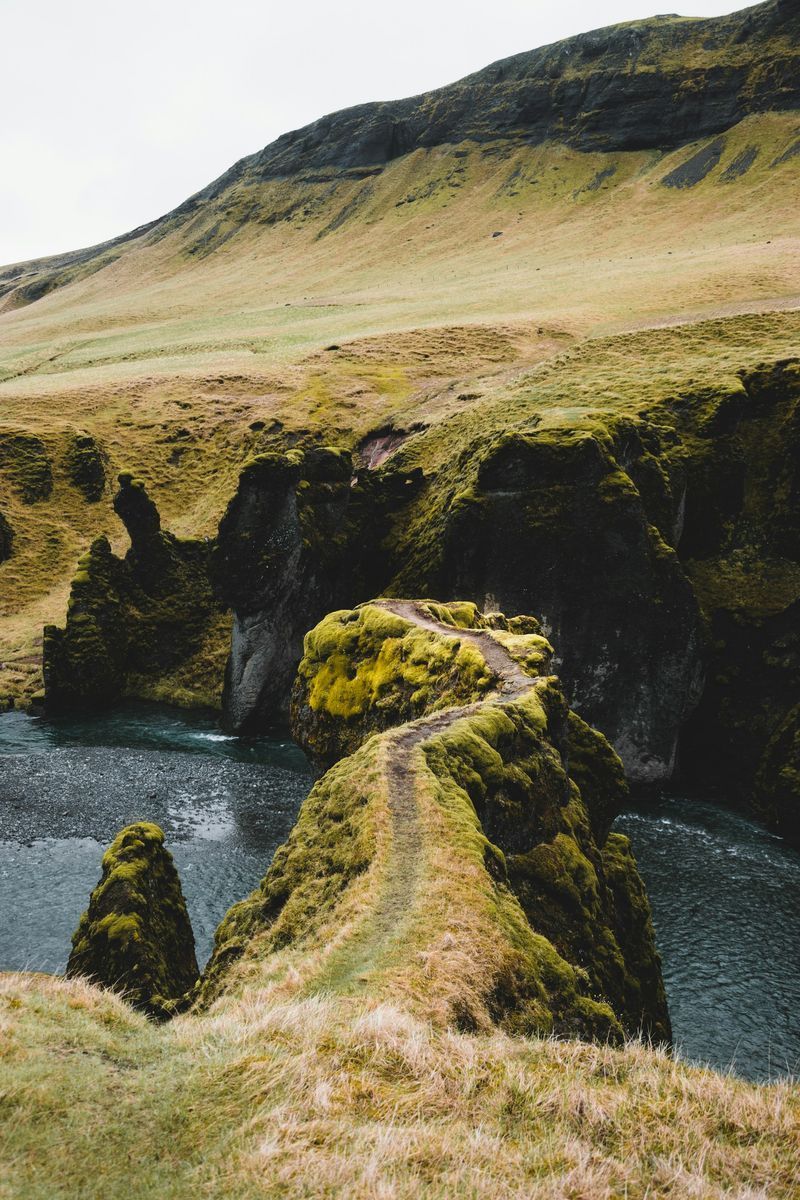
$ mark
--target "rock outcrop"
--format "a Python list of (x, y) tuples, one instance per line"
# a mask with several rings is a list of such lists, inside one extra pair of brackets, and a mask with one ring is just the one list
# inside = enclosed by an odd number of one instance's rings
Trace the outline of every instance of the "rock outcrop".
[(103, 857), (101, 879), (91, 895), (88, 911), (83, 914), (75, 934), (67, 969), (67, 976), (85, 976), (124, 995), (130, 1003), (157, 1018), (165, 1018), (176, 1012), (199, 978), (193, 935), (180, 883), (171, 855), (165, 848), (163, 832), (154, 824), (140, 823), (129, 826), (119, 834)]
[(551, 650), (530, 620), (511, 623), (498, 613), (485, 618), (470, 603), (444, 607), (429, 602), (377, 601), (350, 612), (334, 613), (309, 635), (292, 702), (295, 734), (317, 760), (337, 761), (314, 788), (286, 845), (279, 851), (260, 889), (232, 910), (220, 927), (204, 987), (205, 1003), (256, 955), (294, 948), (312, 954), (315, 974), (333, 988), (391, 990), (395, 970), (411, 976), (425, 963), (419, 995), (449, 1021), (473, 1029), (496, 1020), (510, 1028), (604, 1039), (642, 1030), (661, 1041), (669, 1039), (669, 1022), (648, 904), (625, 838), (594, 833), (590, 810), (567, 771), (572, 737), (597, 830), (604, 830), (626, 793), (621, 765), (600, 735), (583, 727), (570, 731), (569, 710), (556, 680), (545, 675)]
[(46, 627), (44, 634), (44, 676), (48, 710), (95, 706), (126, 695), (135, 679), (157, 678), (195, 652), (219, 608), (210, 579), (210, 548), (205, 541), (183, 541), (161, 530), (158, 510), (141, 482), (124, 472), (113, 504), (130, 536), (131, 546), (123, 560), (114, 555), (107, 538), (98, 537), (80, 561), (73, 581), (65, 628)]
[(219, 591), (234, 615), (231, 653), (226, 676), (224, 707), (225, 724), (236, 732), (257, 729), (285, 720), (293, 678), (302, 654), (303, 636), (325, 613), (380, 589), (386, 581), (386, 557), (380, 553), (381, 540), (388, 528), (388, 514), (401, 506), (414, 491), (416, 475), (391, 477), (393, 482), (382, 489), (370, 474), (354, 475), (351, 455), (331, 447), (263, 454), (244, 467), (238, 489), (222, 521), (213, 563)]
[(65, 469), (70, 480), (83, 494), (87, 502), (94, 503), (100, 499), (105, 489), (106, 479), (105, 465), (103, 455), (96, 441), (90, 434), (76, 433), (70, 440), (67, 446), (65, 456)]

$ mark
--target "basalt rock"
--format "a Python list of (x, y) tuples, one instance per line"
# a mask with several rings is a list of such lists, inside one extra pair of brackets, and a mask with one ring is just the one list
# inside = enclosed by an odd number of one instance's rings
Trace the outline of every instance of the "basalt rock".
[[(800, 694), (800, 361), (791, 359), (742, 375), (740, 386), (714, 408), (689, 445), (684, 526), (678, 547), (702, 607), (706, 624), (707, 681), (701, 701), (681, 737), (681, 768), (689, 778), (751, 802), (756, 791), (755, 805), (779, 831), (797, 834), (797, 809), (790, 792), (767, 780), (780, 777), (780, 747), (789, 746), (779, 735)], [(761, 764), (769, 744), (768, 765)]]
[(237, 491), (221, 523), (213, 564), (219, 591), (234, 613), (231, 653), (226, 674), (224, 713), (226, 725), (236, 731), (262, 728), (284, 720), (305, 633), (327, 612), (381, 590), (388, 573), (386, 554), (381, 553), (381, 541), (388, 528), (388, 513), (402, 506), (417, 487), (419, 471), (405, 476), (389, 475), (385, 487), (369, 473), (354, 476), (351, 455), (332, 448), (315, 448), (261, 456), (244, 467)]
[(775, 732), (764, 753), (756, 779), (755, 802), (756, 811), (771, 825), (796, 843), (800, 843), (800, 705), (796, 705), (786, 716)]
[(613, 434), (574, 431), (552, 434), (509, 434), (481, 452), (474, 485), (452, 498), (442, 522), (442, 555), (432, 580), (434, 592), (447, 587), (504, 612), (536, 612), (556, 650), (556, 668), (565, 680), (574, 709), (603, 731), (621, 757), (630, 779), (649, 782), (670, 777), (674, 767), (679, 730), (696, 700), (699, 687), (700, 616), (694, 594), (675, 553), (657, 527), (670, 525), (672, 498), (634, 430), (622, 427)]
[(121, 831), (103, 857), (101, 879), (91, 895), (88, 911), (84, 913), (76, 930), (67, 967), (67, 977), (83, 976), (123, 994), (130, 1003), (155, 1017), (163, 1019), (178, 1011), (199, 977), (192, 930), (179, 879), (171, 854), (165, 849), (163, 832), (153, 824), (137, 823)]
[(45, 627), (43, 655), (46, 704), (51, 711), (76, 707), (95, 707), (124, 695), (133, 677), (156, 678), (186, 659), (198, 648), (211, 620), (219, 610), (210, 579), (210, 548), (205, 541), (183, 541), (161, 530), (158, 511), (141, 483), (128, 473), (120, 475), (120, 488), (113, 502), (131, 537), (131, 547), (123, 560), (114, 555), (107, 538), (98, 538), (80, 561), (72, 586), (65, 628)]

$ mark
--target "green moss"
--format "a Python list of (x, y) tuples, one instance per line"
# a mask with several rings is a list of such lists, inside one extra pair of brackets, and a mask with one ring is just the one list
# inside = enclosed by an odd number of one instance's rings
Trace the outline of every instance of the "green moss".
[(83, 975), (122, 993), (133, 1005), (159, 1018), (173, 1013), (198, 979), (193, 936), (177, 872), (165, 846), (163, 832), (153, 824), (139, 823), (122, 830), (102, 858), (102, 876), (75, 933), (67, 970), (69, 976)]
[(570, 776), (578, 786), (589, 815), (595, 836), (600, 844), (604, 842), (614, 818), (622, 811), (628, 796), (628, 788), (622, 763), (603, 735), (591, 727), (574, 712), (570, 712), (568, 720), (568, 768)]
[[(472, 703), (487, 693), (495, 679), (478, 650), (469, 643), (428, 632), (376, 605), (367, 604), (357, 609), (331, 613), (307, 635), (292, 699), (293, 727), (302, 747), (318, 762), (330, 763), (359, 746), (371, 732), (456, 704)], [(466, 605), (460, 619), (469, 617)], [(456, 629), (451, 612), (449, 624)]]

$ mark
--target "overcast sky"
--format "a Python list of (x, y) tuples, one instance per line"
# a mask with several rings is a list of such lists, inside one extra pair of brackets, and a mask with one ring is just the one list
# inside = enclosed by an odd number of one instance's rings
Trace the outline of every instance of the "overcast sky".
[[(372, 0), (136, 0), (0, 0), (0, 264), (95, 244), (159, 216), (208, 183), (239, 158), (319, 116), (356, 103), (412, 95), (452, 81), (495, 60), (591, 28), (671, 10), (676, 0), (401, 0), (391, 5)], [(743, 5), (730, 0), (690, 0), (680, 12), (704, 17), (729, 12)]]

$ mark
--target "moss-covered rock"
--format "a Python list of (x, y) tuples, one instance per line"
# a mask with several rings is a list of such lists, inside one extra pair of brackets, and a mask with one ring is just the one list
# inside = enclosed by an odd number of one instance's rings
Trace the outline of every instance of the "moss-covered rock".
[(604, 736), (571, 711), (567, 717), (568, 773), (578, 786), (592, 826), (593, 833), (599, 844), (604, 844), (614, 819), (622, 811), (630, 794), (622, 763)]
[[(681, 454), (687, 479), (684, 528), (678, 545), (702, 608), (706, 626), (706, 680), (702, 698), (680, 741), (682, 772), (699, 784), (721, 787), (739, 800), (750, 801), (755, 793), (757, 810), (777, 829), (796, 827), (796, 807), (790, 793), (766, 783), (768, 774), (778, 780), (782, 769), (777, 757), (788, 743), (775, 735), (800, 696), (800, 359), (770, 364), (744, 374), (725, 402), (708, 402), (704, 421), (684, 419)], [(768, 743), (773, 745), (759, 783), (755, 784)]]
[(35, 435), (13, 431), (0, 431), (0, 472), (6, 475), (23, 503), (32, 504), (50, 497), (53, 485), (53, 477), (51, 460), (44, 442)]
[[(484, 696), (497, 680), (480, 654), (470, 643), (441, 637), (377, 605), (365, 605), (359, 608), (330, 614), (306, 636), (303, 656), (292, 692), (292, 734), (315, 764), (326, 769), (339, 759), (355, 751), (372, 732), (384, 730), (441, 708), (477, 701)], [(445, 613), (455, 629), (455, 616), (443, 606), (436, 605), (437, 615)], [(475, 618), (471, 613), (466, 628), (475, 627)]]
[[(314, 968), (315, 987), (354, 987), (363, 978), (380, 990), (415, 976), (417, 962), (429, 964), (417, 987), (424, 1002), (463, 1027), (476, 1028), (494, 1019), (513, 1029), (606, 1038), (644, 1030), (660, 1041), (669, 1039), (669, 1023), (647, 899), (631, 859), (618, 846), (608, 866), (601, 848), (609, 822), (626, 793), (621, 764), (602, 736), (572, 717), (556, 680), (540, 675), (551, 653), (532, 620), (509, 622), (498, 612), (485, 618), (471, 603), (384, 601), (329, 615), (308, 636), (292, 703), (296, 735), (319, 762), (337, 762), (312, 790), (288, 843), (278, 853), (259, 891), (232, 910), (220, 927), (204, 990), (206, 1002), (265, 955), (288, 948), (325, 959)], [(577, 786), (567, 774), (570, 737), (576, 746), (577, 773), (588, 788), (600, 833), (596, 836)], [(442, 937), (464, 964), (457, 978), (435, 948)], [(459, 912), (470, 932), (447, 932)]]
[(155, 825), (140, 822), (123, 829), (106, 852), (102, 864), (102, 876), (75, 933), (67, 969), (67, 976), (85, 976), (122, 993), (133, 1005), (160, 1019), (178, 1010), (198, 979), (193, 934), (176, 867), (164, 844), (164, 833)]
[(98, 538), (80, 561), (73, 580), (65, 628), (44, 628), (43, 663), (47, 706), (50, 710), (101, 705), (126, 693), (129, 680), (136, 680), (140, 690), (201, 651), (209, 628), (218, 623), (220, 607), (211, 584), (210, 561), (211, 547), (204, 541), (183, 541), (160, 529), (159, 515), (143, 484), (123, 473), (114, 506), (128, 528), (132, 545), (123, 560), (114, 555), (106, 537)]
[(103, 456), (99, 446), (92, 436), (84, 433), (77, 433), (70, 440), (65, 451), (64, 464), (68, 478), (83, 494), (87, 502), (93, 503), (98, 501), (102, 496), (105, 488), (106, 474)]

